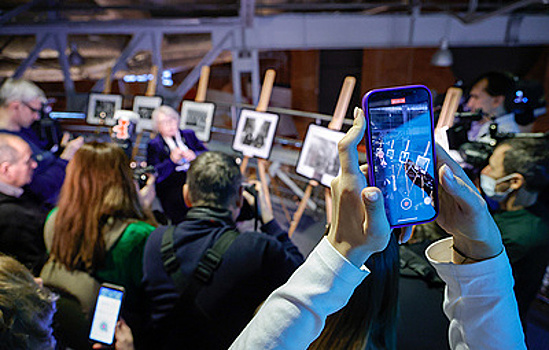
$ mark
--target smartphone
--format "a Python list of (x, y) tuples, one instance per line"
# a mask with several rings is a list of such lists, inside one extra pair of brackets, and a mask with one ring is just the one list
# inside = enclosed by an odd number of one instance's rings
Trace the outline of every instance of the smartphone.
[(438, 215), (438, 182), (435, 173), (435, 148), (432, 106), (432, 97), (429, 89), (421, 85), (416, 85), (375, 90), (368, 92), (363, 99), (363, 107), (367, 122), (367, 130), (365, 139), (369, 166), (369, 185), (380, 188), (383, 194), (386, 212), (391, 227), (404, 227), (433, 221)]
[(112, 345), (114, 341), (115, 332), (122, 304), (124, 293), (124, 288), (120, 286), (104, 283), (100, 287), (93, 315), (89, 337), (90, 341), (100, 343), (107, 345)]

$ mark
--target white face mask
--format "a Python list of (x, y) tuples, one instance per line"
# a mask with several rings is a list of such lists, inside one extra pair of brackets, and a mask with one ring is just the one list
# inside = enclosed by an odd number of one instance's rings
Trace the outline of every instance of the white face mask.
[(506, 191), (502, 192), (497, 192), (495, 189), (498, 184), (510, 179), (516, 175), (514, 174), (508, 175), (496, 180), (487, 175), (481, 174), (480, 177), (480, 186), (486, 196), (491, 199), (498, 202), (503, 202), (507, 197), (513, 190), (510, 186)]

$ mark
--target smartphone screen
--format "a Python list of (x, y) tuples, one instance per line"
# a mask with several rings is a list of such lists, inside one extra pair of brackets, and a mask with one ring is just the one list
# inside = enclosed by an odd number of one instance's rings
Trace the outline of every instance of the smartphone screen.
[(392, 227), (402, 227), (434, 220), (438, 212), (437, 180), (435, 174), (435, 155), (431, 93), (425, 86), (408, 86), (378, 90), (374, 90), (366, 94), (363, 100), (363, 106), (367, 120), (367, 130), (366, 145), (368, 150), (369, 172), (370, 184), (381, 189), (389, 222)]
[(124, 291), (122, 287), (103, 284), (99, 290), (91, 327), (89, 338), (92, 341), (109, 345), (113, 344), (116, 326), (121, 308)]

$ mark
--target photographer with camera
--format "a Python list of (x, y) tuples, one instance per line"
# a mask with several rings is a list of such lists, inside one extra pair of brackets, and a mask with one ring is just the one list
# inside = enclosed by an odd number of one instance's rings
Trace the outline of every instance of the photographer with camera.
[(528, 309), (541, 285), (546, 266), (549, 262), (549, 225), (548, 210), (540, 197), (540, 193), (549, 185), (549, 142), (544, 139), (509, 139), (499, 144), (489, 159), (489, 164), (482, 171), (480, 177), (480, 185), (486, 197), (499, 204), (499, 209), (493, 213), (494, 219), (501, 232), (502, 238), (511, 263), (515, 284), (514, 288), (521, 318), (524, 328)]
[(183, 197), (190, 208), (184, 221), (176, 226), (160, 227), (152, 233), (147, 242), (144, 254), (144, 280), (145, 290), (150, 300), (156, 347), (169, 349), (176, 343), (182, 348), (197, 349), (226, 349), (251, 319), (256, 309), (274, 289), (282, 285), (303, 261), (303, 256), (275, 220), (267, 205), (260, 186), (256, 186), (258, 206), (263, 224), (260, 231), (239, 232), (235, 223), (245, 200), (254, 198), (245, 193), (242, 183), (243, 178), (239, 167), (234, 158), (219, 152), (205, 152), (197, 157), (191, 164), (183, 190)]
[(46, 101), (44, 92), (32, 82), (21, 79), (7, 79), (0, 88), (0, 132), (14, 134), (24, 139), (32, 149), (33, 157), (38, 164), (28, 190), (45, 202), (55, 206), (65, 175), (65, 170), (67, 163), (84, 142), (82, 136), (67, 143), (59, 158), (49, 150), (45, 149), (45, 146), (36, 134), (30, 127), (36, 121), (40, 119), (40, 115)]
[(493, 122), (497, 124), (499, 132), (517, 133), (521, 131), (515, 120), (515, 113), (508, 113), (506, 106), (506, 101), (514, 91), (515, 84), (513, 78), (508, 74), (500, 72), (489, 72), (478, 77), (472, 86), (467, 104), (468, 109), (473, 112), (481, 111), (483, 116), (481, 120), (471, 122), (471, 128), (468, 132), (468, 137), (469, 141), (475, 141), (488, 142), (491, 140), (490, 133), (490, 126)]

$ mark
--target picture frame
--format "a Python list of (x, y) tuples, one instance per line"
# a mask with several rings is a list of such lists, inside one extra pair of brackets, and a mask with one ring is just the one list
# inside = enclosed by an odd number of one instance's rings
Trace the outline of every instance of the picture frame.
[(93, 125), (103, 125), (112, 126), (116, 124), (114, 117), (115, 111), (121, 109), (123, 100), (123, 95), (92, 93), (89, 96), (88, 108), (86, 120), (87, 123)]
[(203, 142), (208, 142), (211, 137), (211, 129), (213, 122), (215, 110), (215, 104), (207, 102), (197, 102), (185, 100), (182, 104), (181, 110), (180, 129), (190, 129), (194, 131), (198, 139)]
[(137, 132), (141, 132), (144, 130), (152, 130), (153, 126), (152, 113), (157, 107), (161, 106), (163, 101), (162, 97), (158, 96), (135, 96), (133, 102), (133, 111), (139, 115), (139, 119), (136, 130)]
[(277, 127), (278, 126), (279, 116), (276, 114), (259, 112), (251, 110), (243, 109), (240, 115), (235, 135), (233, 139), (233, 149), (242, 152), (244, 156), (268, 159), (271, 152)]
[(340, 164), (337, 144), (346, 133), (334, 130), (314, 124), (310, 124), (308, 128), (298, 160), (296, 167), (296, 173), (310, 179), (315, 180), (329, 188), (332, 180), (340, 173)]

